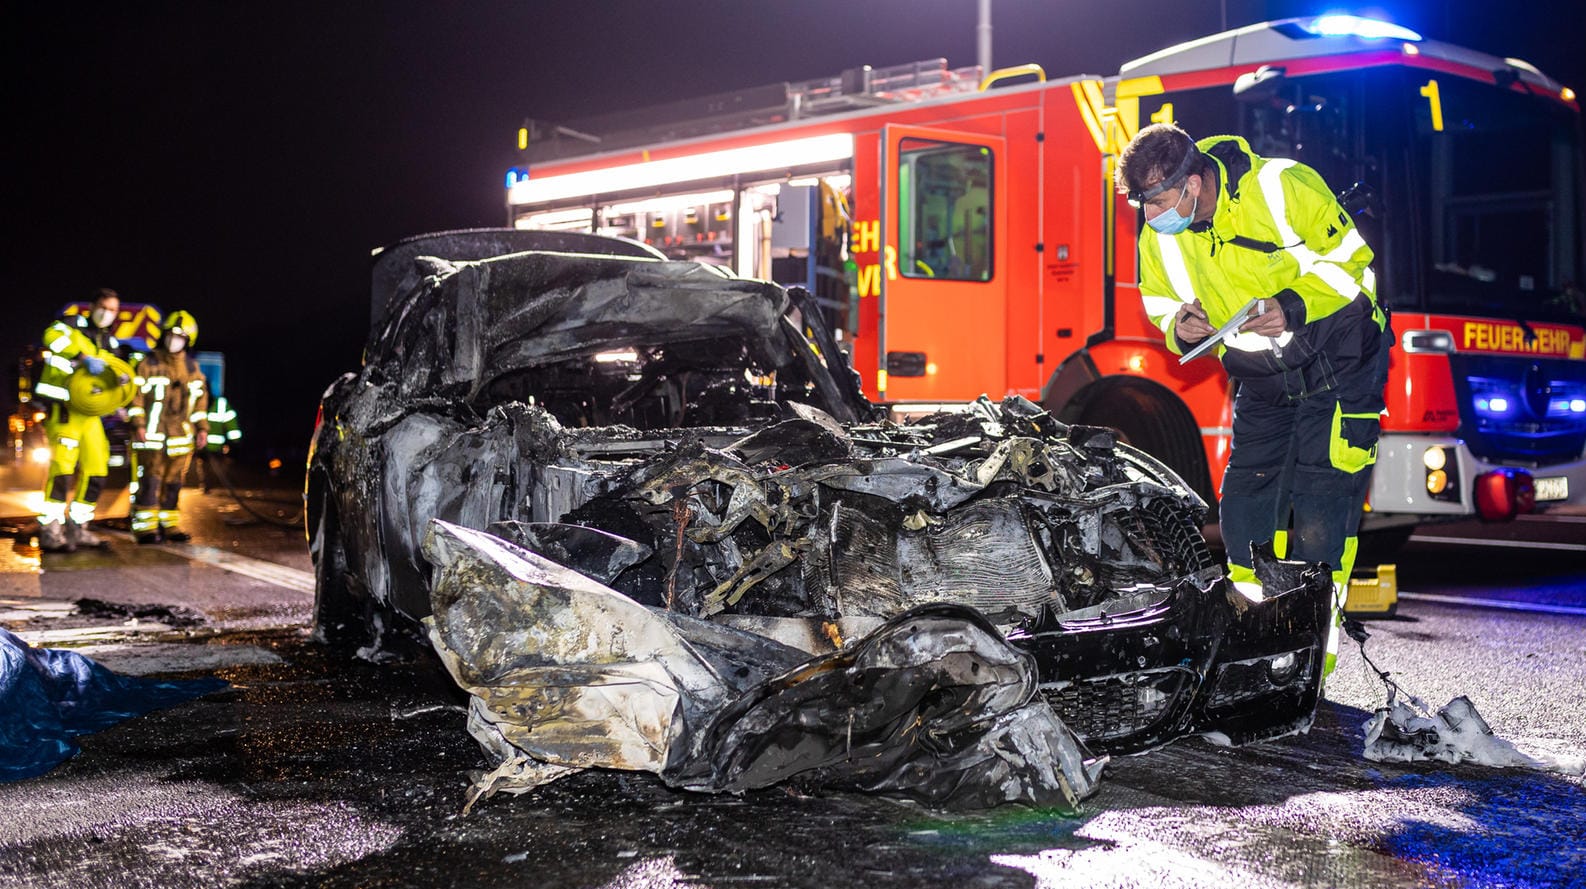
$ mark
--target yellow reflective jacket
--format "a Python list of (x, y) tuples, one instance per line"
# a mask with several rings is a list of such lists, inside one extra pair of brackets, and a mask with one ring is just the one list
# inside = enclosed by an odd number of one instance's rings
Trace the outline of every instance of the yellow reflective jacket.
[(91, 357), (120, 356), (120, 343), (108, 330), (95, 327), (86, 315), (67, 315), (53, 322), (43, 333), (42, 371), (33, 391), (36, 396), (42, 399), (64, 402), (69, 400), (68, 381), (74, 372), (80, 358)]
[(1373, 354), (1386, 318), (1376, 306), (1372, 251), (1319, 174), (1306, 165), (1287, 159), (1266, 159), (1255, 154), (1240, 136), (1212, 136), (1196, 144), (1218, 167), (1217, 207), (1212, 219), (1174, 236), (1162, 235), (1146, 226), (1140, 237), (1140, 292), (1148, 317), (1165, 334), (1169, 348), (1180, 355), (1190, 346), (1175, 335), (1174, 318), (1181, 305), (1199, 299), (1212, 327), (1220, 327), (1252, 298), (1276, 298), (1288, 321), (1288, 329), (1277, 338), (1242, 332), (1228, 337), (1218, 351), (1229, 374), (1244, 381), (1270, 380), (1292, 394), (1308, 384), (1275, 379), (1307, 370), (1319, 353), (1330, 353), (1335, 364)]
[(137, 364), (135, 371), (138, 390), (127, 412), (129, 421), (134, 430), (144, 430), (144, 442), (134, 442), (134, 447), (143, 450), (164, 450), (173, 457), (191, 453), (196, 446), (195, 433), (209, 429), (207, 383), (197, 363), (187, 352), (173, 353), (159, 347)]

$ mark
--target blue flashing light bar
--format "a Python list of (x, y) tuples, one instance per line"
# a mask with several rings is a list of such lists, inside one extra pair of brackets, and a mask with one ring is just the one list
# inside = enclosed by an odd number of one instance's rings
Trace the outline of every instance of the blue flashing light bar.
[(1349, 15), (1335, 14), (1321, 16), (1306, 22), (1299, 23), (1300, 28), (1314, 35), (1332, 37), (1352, 36), (1364, 39), (1387, 39), (1417, 42), (1423, 41), (1423, 37), (1413, 30), (1379, 20)]
[(505, 178), (505, 187), (510, 190), (519, 182), (528, 180), (529, 176), (527, 169), (519, 167), (514, 167), (507, 170)]

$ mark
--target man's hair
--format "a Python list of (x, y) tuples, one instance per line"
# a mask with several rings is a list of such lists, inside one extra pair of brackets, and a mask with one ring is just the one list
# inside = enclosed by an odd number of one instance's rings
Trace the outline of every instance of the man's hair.
[(109, 299), (119, 299), (118, 293), (112, 289), (106, 288), (98, 288), (91, 294), (89, 304), (96, 304)]
[(1153, 124), (1140, 130), (1124, 149), (1119, 158), (1115, 174), (1115, 185), (1119, 193), (1139, 195), (1158, 185), (1176, 186), (1180, 180), (1190, 175), (1205, 173), (1211, 162), (1196, 146), (1194, 141), (1183, 129), (1171, 124)]

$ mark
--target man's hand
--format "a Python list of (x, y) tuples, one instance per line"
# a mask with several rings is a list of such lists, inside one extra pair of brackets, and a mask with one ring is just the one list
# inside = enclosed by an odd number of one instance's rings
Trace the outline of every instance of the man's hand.
[(206, 447), (208, 439), (208, 433), (203, 430), (198, 430), (195, 434), (195, 450), (202, 450)]
[(1270, 337), (1277, 337), (1287, 329), (1287, 320), (1277, 298), (1260, 299), (1254, 312), (1240, 327), (1240, 332), (1249, 332)]
[(144, 428), (140, 426), (134, 426), (131, 431), (131, 435), (134, 441), (140, 443), (146, 442), (146, 433)]
[(105, 362), (100, 358), (93, 356), (85, 356), (83, 364), (89, 373), (96, 376), (103, 373), (106, 367)]
[(1187, 343), (1196, 343), (1211, 335), (1214, 331), (1199, 300), (1184, 304), (1177, 312), (1174, 322), (1174, 331), (1178, 338)]

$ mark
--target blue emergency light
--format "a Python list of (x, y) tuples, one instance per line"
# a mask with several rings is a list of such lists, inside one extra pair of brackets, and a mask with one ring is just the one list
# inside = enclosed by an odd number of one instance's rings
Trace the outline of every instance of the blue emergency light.
[(1343, 14), (1334, 14), (1321, 16), (1298, 24), (1301, 29), (1316, 36), (1335, 37), (1353, 36), (1364, 39), (1388, 39), (1419, 42), (1423, 40), (1422, 36), (1413, 30), (1379, 20)]

